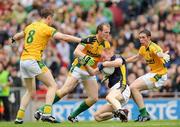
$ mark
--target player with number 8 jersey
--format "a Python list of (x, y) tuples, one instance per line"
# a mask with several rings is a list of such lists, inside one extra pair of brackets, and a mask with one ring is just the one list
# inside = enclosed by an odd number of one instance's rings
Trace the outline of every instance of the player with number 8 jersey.
[(41, 19), (38, 21), (32, 23), (25, 28), (24, 31), (15, 34), (11, 39), (11, 43), (15, 43), (16, 41), (24, 38), (24, 48), (21, 56), (20, 65), (20, 72), (25, 84), (26, 89), (26, 93), (22, 97), (20, 106), (16, 117), (15, 124), (22, 124), (23, 122), (23, 118), (25, 114), (25, 110), (27, 107), (29, 103), (34, 92), (35, 86), (35, 77), (47, 86), (47, 91), (45, 105), (43, 106), (43, 110), (41, 120), (49, 122), (57, 122), (55, 118), (51, 116), (52, 108), (52, 103), (54, 98), (57, 85), (51, 73), (44, 63), (42, 61), (42, 54), (47, 45), (48, 42), (50, 38), (67, 41), (70, 42), (75, 42), (80, 43), (78, 42), (88, 43), (88, 40), (91, 40), (91, 37), (82, 39), (80, 38), (58, 32), (56, 32), (56, 29), (52, 27), (51, 26), (53, 22), (53, 10), (49, 9), (42, 9), (39, 14), (40, 14)]
[(27, 26), (24, 31), (25, 35), (25, 40), (23, 54), (22, 52), (21, 59), (23, 60), (30, 59), (34, 59), (38, 61), (41, 61), (42, 57), (42, 54), (44, 50), (45, 49), (49, 39), (51, 37), (56, 33), (56, 29), (53, 28), (49, 26), (42, 21), (37, 21)]

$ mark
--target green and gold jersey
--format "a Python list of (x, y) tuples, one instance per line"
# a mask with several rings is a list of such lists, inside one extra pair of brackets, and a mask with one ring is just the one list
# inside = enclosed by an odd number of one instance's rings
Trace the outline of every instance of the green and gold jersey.
[[(97, 63), (101, 61), (101, 54), (104, 49), (109, 49), (110, 47), (110, 43), (108, 41), (98, 42), (96, 38), (96, 41), (93, 42), (88, 44), (80, 43), (85, 46), (85, 47), (82, 52), (85, 54), (90, 56), (94, 58), (95, 62), (95, 63), (92, 67), (92, 68), (96, 68), (97, 67)], [(84, 70), (86, 70), (84, 66), (80, 65), (78, 62), (78, 58), (76, 58), (72, 64), (73, 66), (77, 66)], [(95, 36), (94, 34), (93, 36)]]

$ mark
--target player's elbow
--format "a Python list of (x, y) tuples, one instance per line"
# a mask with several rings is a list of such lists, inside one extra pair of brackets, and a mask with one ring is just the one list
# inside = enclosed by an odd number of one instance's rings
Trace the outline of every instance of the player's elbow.
[(111, 98), (113, 98), (111, 96), (107, 95), (105, 99), (109, 102), (111, 102)]
[(62, 33), (58, 32), (56, 32), (53, 37), (54, 39), (61, 40), (63, 39), (63, 37)]

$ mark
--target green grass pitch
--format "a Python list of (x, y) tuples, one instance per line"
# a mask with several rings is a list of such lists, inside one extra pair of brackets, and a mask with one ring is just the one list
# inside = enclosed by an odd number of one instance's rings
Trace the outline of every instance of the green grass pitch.
[(136, 122), (130, 121), (126, 123), (122, 123), (119, 121), (112, 121), (98, 122), (100, 123), (93, 121), (85, 121), (72, 124), (73, 123), (68, 122), (64, 122), (56, 124), (49, 123), (45, 122), (25, 122), (21, 125), (16, 125), (12, 122), (0, 122), (0, 127), (180, 127), (180, 120), (157, 120), (153, 121), (153, 120), (151, 121), (138, 123)]

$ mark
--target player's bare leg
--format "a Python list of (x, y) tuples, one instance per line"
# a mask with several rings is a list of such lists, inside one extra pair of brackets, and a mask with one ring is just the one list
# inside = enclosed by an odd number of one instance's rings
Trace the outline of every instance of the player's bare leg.
[[(74, 77), (70, 75), (69, 75), (66, 80), (64, 84), (61, 88), (56, 91), (56, 94), (54, 99), (53, 104), (57, 102), (71, 91), (77, 86), (77, 79)], [(34, 117), (37, 119), (35, 120), (39, 120), (43, 111), (44, 107), (42, 106), (35, 112)]]
[(46, 102), (45, 102), (48, 106), (48, 104), (51, 105), (54, 99), (55, 93), (55, 92), (57, 89), (57, 85), (50, 71), (48, 69), (48, 71), (37, 76), (37, 79), (43, 82), (48, 88), (46, 96)]
[(35, 91), (35, 78), (25, 78), (24, 80), (26, 91), (26, 92), (23, 96), (21, 100), (20, 107), (17, 114), (15, 122), (15, 124), (22, 124), (23, 122), (23, 120), (22, 120), (24, 116), (25, 112), (25, 110), (27, 107), (31, 99), (33, 94)]
[(122, 103), (124, 100), (124, 98), (122, 94), (121, 95), (121, 90), (119, 89), (112, 89), (112, 91), (111, 89), (109, 93), (106, 97), (106, 100), (111, 104), (112, 104), (114, 110), (113, 113), (115, 117), (119, 117), (122, 122), (127, 122), (128, 120), (128, 110), (126, 110), (122, 109), (121, 101)]
[(55, 92), (57, 88), (57, 85), (50, 71), (48, 69), (48, 71), (41, 74), (37, 76), (37, 79), (41, 81), (48, 87), (46, 97), (45, 105), (43, 109), (43, 114), (41, 120), (51, 122), (57, 122), (54, 117), (51, 116), (52, 108), (52, 103), (54, 99), (55, 95)]
[(61, 88), (56, 91), (56, 96), (60, 97), (58, 98), (61, 99), (62, 98), (74, 89), (77, 85), (78, 79), (71, 75), (69, 75), (66, 80), (64, 84)]
[(112, 105), (111, 104), (107, 104), (102, 106), (94, 113), (94, 119), (99, 122), (107, 120), (113, 118), (113, 113), (112, 113), (114, 109)]
[(144, 117), (148, 117), (148, 119), (146, 121), (149, 120), (150, 120), (149, 114), (146, 110), (143, 98), (140, 92), (140, 91), (147, 90), (148, 88), (145, 84), (145, 82), (141, 79), (136, 79), (130, 86), (131, 94), (133, 99), (138, 106), (139, 107), (140, 115), (138, 118), (139, 122), (140, 121), (144, 121), (143, 119), (141, 120), (139, 120), (139, 119), (141, 116)]
[(115, 110), (123, 108), (122, 107), (120, 101), (123, 101), (124, 99), (121, 93), (120, 89), (113, 89), (113, 91), (112, 89), (106, 97), (106, 99), (111, 105), (112, 103), (112, 105)]
[(85, 91), (86, 91), (88, 98), (83, 101), (76, 110), (72, 112), (68, 118), (69, 121), (73, 122), (77, 122), (76, 116), (80, 114), (82, 112), (86, 110), (92, 106), (98, 99), (98, 85), (96, 80), (84, 80), (83, 82)]
[(98, 101), (98, 91), (99, 87), (97, 81), (95, 80), (85, 80), (83, 81), (84, 87), (84, 88), (88, 97), (85, 101), (86, 101), (87, 105), (91, 106)]

